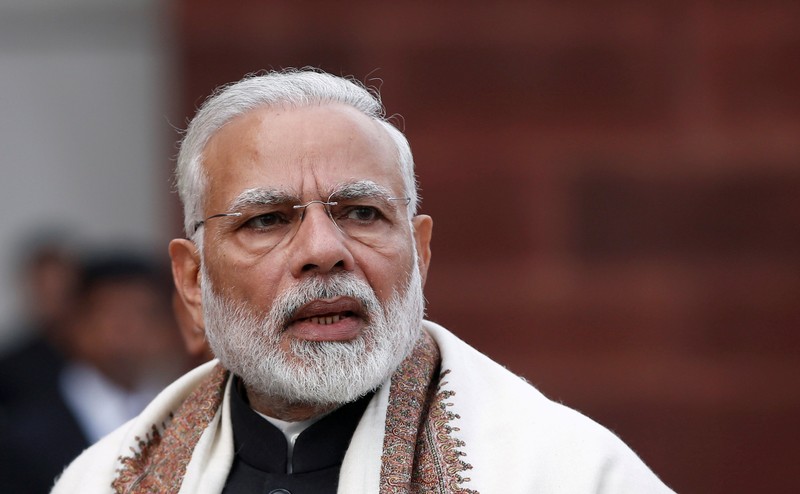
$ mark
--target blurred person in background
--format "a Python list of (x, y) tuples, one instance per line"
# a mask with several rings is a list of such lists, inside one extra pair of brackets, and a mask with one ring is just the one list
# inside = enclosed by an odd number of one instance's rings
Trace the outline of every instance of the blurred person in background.
[(167, 271), (149, 258), (133, 253), (115, 251), (105, 254), (91, 254), (83, 264), (74, 287), (74, 296), (66, 331), (61, 332), (58, 348), (62, 353), (61, 362), (55, 375), (34, 385), (27, 378), (27, 373), (36, 368), (38, 362), (31, 359), (7, 375), (2, 380), (20, 380), (30, 387), (24, 396), (4, 404), (0, 434), (0, 492), (44, 493), (48, 491), (66, 463), (83, 449), (138, 413), (169, 382), (186, 370), (193, 363), (184, 350), (171, 305), (171, 284)]
[(43, 230), (20, 244), (18, 284), (23, 312), (23, 321), (17, 331), (20, 340), (0, 358), (0, 413), (16, 401), (25, 399), (28, 394), (37, 394), (41, 387), (54, 383), (64, 363), (64, 348), (69, 340), (70, 319), (74, 304), (75, 291), (79, 273), (79, 263), (75, 249), (68, 240), (69, 236), (52, 230)]
[[(171, 288), (167, 271), (149, 259), (126, 253), (112, 253), (107, 256), (95, 256), (87, 263), (79, 290), (79, 303), (74, 320), (75, 325), (69, 350), (71, 361), (61, 379), (73, 409), (84, 409), (80, 415), (92, 443), (124, 421), (139, 412), (148, 401), (177, 375), (185, 371), (189, 363), (178, 332), (171, 305)], [(93, 396), (103, 397), (104, 407), (100, 408), (91, 405)]]

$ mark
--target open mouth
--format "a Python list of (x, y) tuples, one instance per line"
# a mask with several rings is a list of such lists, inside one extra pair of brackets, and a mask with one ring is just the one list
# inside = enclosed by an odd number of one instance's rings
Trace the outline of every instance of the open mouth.
[(292, 337), (304, 340), (315, 341), (345, 341), (357, 338), (363, 328), (367, 318), (361, 303), (353, 298), (345, 297), (338, 297), (331, 299), (318, 299), (302, 306), (297, 310), (287, 326), (287, 330)]
[(298, 309), (290, 320), (290, 324), (303, 323), (307, 323), (324, 326), (338, 323), (351, 318), (364, 318), (364, 313), (360, 302), (354, 299), (346, 297), (339, 297), (341, 298), (315, 300), (302, 306)]
[(298, 321), (306, 321), (313, 324), (323, 325), (327, 325), (334, 324), (346, 318), (355, 317), (355, 313), (351, 311), (347, 311), (342, 313), (330, 314), (318, 316), (313, 316), (306, 318), (295, 320)]

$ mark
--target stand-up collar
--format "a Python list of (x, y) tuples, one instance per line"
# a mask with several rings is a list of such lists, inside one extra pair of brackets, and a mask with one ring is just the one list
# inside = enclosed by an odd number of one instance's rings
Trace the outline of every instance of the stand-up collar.
[[(341, 465), (351, 438), (373, 394), (372, 392), (356, 401), (342, 406), (311, 425), (301, 433), (295, 442), (292, 457), (292, 473), (299, 474), (311, 472)], [(235, 451), (240, 460), (258, 470), (271, 473), (287, 473), (287, 441), (282, 431), (251, 409), (240, 379), (235, 376), (231, 394), (231, 416)]]

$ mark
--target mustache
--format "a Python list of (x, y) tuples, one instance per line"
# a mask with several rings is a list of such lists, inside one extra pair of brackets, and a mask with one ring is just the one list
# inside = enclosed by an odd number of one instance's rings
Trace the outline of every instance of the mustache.
[(344, 297), (354, 299), (361, 305), (361, 312), (370, 324), (376, 314), (383, 309), (374, 291), (368, 283), (347, 272), (342, 272), (330, 275), (308, 278), (287, 289), (276, 298), (270, 311), (273, 319), (285, 330), (301, 308), (317, 300)]

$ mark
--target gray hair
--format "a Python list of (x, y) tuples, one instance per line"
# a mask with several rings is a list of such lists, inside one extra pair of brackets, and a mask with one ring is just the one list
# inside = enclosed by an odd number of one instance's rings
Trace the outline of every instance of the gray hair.
[(415, 216), (418, 205), (417, 183), (415, 178), (413, 158), (408, 141), (402, 132), (392, 125), (387, 118), (377, 90), (370, 90), (356, 80), (336, 76), (313, 69), (290, 69), (246, 76), (240, 81), (218, 88), (202, 105), (190, 123), (181, 144), (177, 162), (176, 177), (177, 190), (184, 207), (184, 226), (187, 236), (191, 236), (193, 224), (203, 220), (202, 204), (206, 188), (206, 174), (203, 168), (203, 151), (209, 140), (227, 123), (236, 117), (261, 106), (294, 108), (329, 103), (341, 103), (352, 107), (379, 123), (386, 130), (397, 150), (397, 159), (403, 178), (405, 193), (410, 198), (409, 217)]

